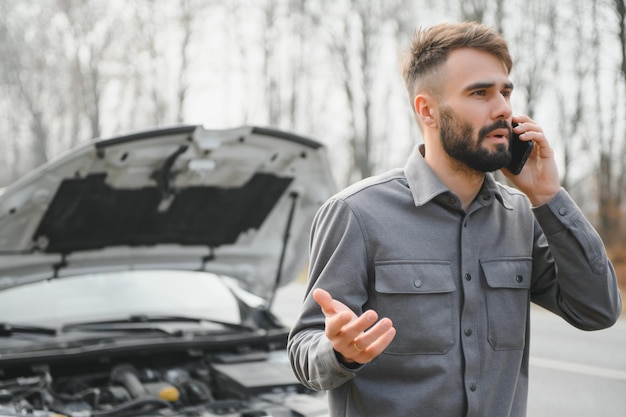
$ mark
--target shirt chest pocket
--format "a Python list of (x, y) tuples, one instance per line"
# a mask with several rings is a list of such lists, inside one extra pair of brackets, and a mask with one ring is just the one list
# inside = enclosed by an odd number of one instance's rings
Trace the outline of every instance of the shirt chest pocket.
[(512, 259), (481, 260), (481, 265), (488, 287), (486, 293), (486, 297), (488, 324), (488, 341), (494, 350), (504, 350), (523, 349), (526, 343), (527, 323), (529, 311), (532, 264), (532, 258), (516, 258)]
[(393, 322), (396, 329), (396, 336), (386, 351), (387, 354), (444, 354), (455, 344), (452, 296), (456, 289), (450, 264), (446, 262), (390, 261), (376, 264), (375, 299), (375, 308), (381, 317), (389, 317)]

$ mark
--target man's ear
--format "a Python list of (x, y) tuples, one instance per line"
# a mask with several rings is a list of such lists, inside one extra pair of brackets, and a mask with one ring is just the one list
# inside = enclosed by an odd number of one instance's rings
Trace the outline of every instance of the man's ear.
[(415, 97), (414, 101), (414, 105), (416, 116), (421, 122), (424, 126), (435, 129), (438, 128), (437, 113), (437, 107), (436, 102), (433, 97), (427, 94), (420, 94)]

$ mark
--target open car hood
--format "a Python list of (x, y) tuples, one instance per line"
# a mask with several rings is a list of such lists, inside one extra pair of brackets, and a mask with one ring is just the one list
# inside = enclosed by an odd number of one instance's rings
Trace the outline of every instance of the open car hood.
[(255, 127), (246, 127), (224, 130), (207, 130), (200, 126), (178, 126), (96, 141), (83, 145), (42, 166), (8, 187), (0, 197), (0, 290), (37, 281), (87, 273), (134, 269), (175, 269), (207, 271), (236, 278), (243, 288), (266, 299), (272, 298), (276, 288), (294, 279), (306, 265), (309, 228), (313, 217), (320, 205), (336, 190), (324, 147), (318, 142), (281, 131)]

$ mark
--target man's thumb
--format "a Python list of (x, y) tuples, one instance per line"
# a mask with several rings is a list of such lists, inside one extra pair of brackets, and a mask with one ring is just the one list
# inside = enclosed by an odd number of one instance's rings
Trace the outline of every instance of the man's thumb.
[(315, 289), (312, 295), (315, 300), (320, 306), (325, 316), (333, 315), (337, 313), (336, 309), (333, 305), (333, 300), (330, 294), (325, 290), (319, 288)]

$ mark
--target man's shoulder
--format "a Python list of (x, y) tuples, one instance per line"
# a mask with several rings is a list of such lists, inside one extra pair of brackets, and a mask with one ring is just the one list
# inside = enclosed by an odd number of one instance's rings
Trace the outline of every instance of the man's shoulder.
[(501, 181), (496, 181), (495, 183), (498, 191), (503, 201), (507, 204), (517, 209), (522, 208), (526, 208), (530, 209), (531, 205), (530, 201), (525, 193), (514, 187), (500, 182)]
[(397, 168), (378, 175), (372, 176), (358, 181), (348, 186), (337, 193), (334, 198), (346, 201), (366, 195), (381, 193), (390, 187), (392, 183), (395, 183), (399, 181), (406, 182), (406, 177), (403, 168)]
[(510, 196), (514, 198), (522, 198), (526, 196), (523, 192), (516, 188), (512, 186), (503, 183), (499, 181), (496, 181), (496, 185), (501, 193), (506, 196)]

